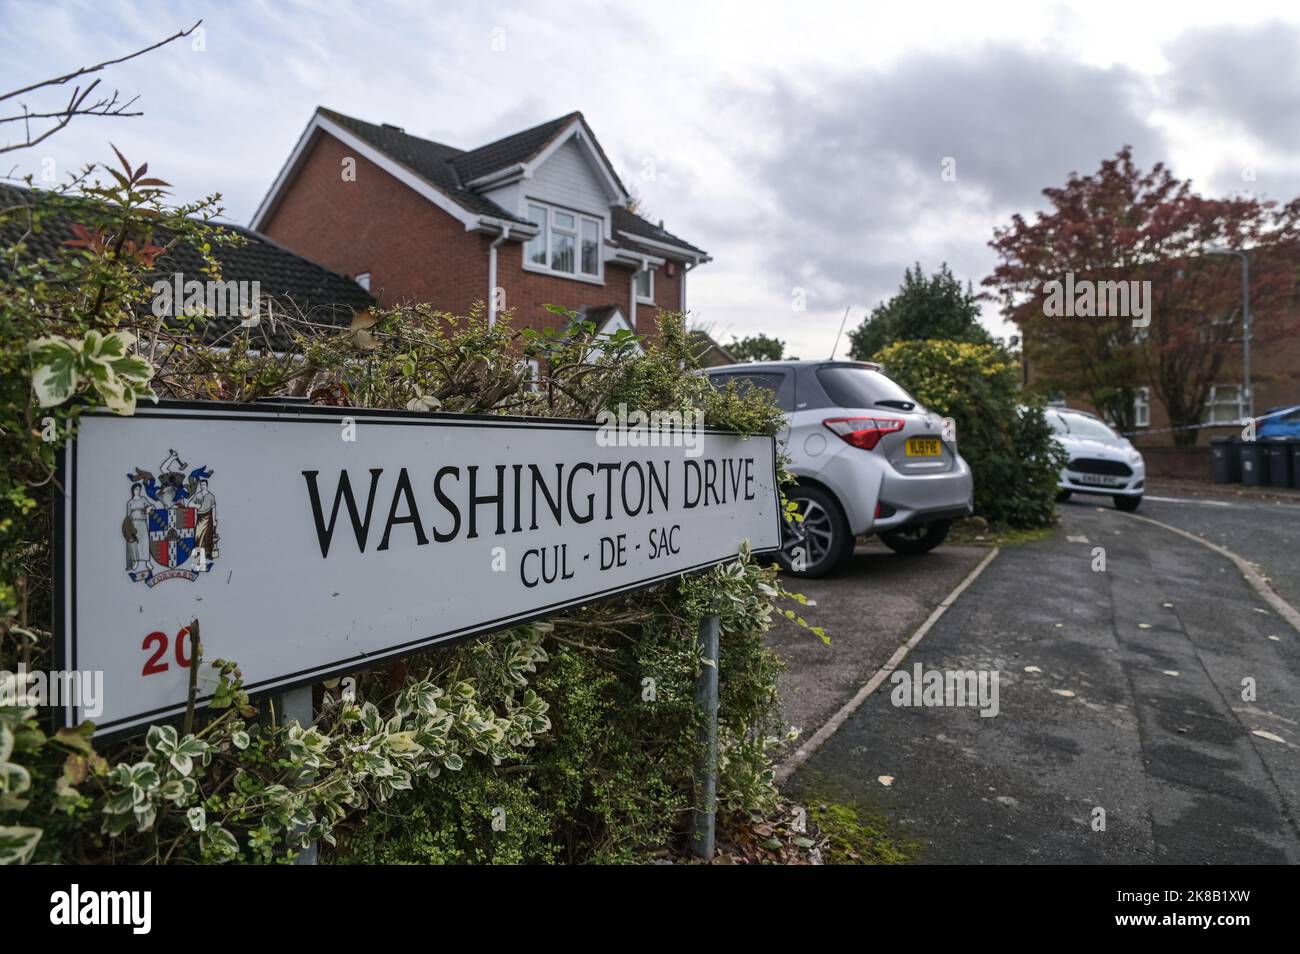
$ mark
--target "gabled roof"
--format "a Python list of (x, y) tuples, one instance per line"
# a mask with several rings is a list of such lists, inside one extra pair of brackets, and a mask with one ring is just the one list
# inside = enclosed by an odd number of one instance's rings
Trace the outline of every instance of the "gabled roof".
[[(235, 225), (212, 223), (217, 228), (243, 236), (243, 243), (214, 247), (214, 255), (220, 263), (222, 281), (258, 281), (263, 297), (291, 302), (313, 322), (347, 329), (355, 313), (375, 304), (371, 296), (353, 280), (320, 266), (254, 231)], [(24, 236), (27, 226), (25, 218), (15, 214), (0, 220), (0, 248), (22, 239), (28, 260), (42, 258), (53, 260), (69, 251), (64, 242), (75, 237), (73, 226), (85, 219), (77, 213), (77, 205), (95, 200), (79, 198), (64, 198), (59, 200), (62, 207), (44, 217), (40, 231)], [(202, 270), (205, 263), (197, 250), (185, 243), (179, 243), (156, 260), (156, 274), (161, 278), (180, 272), (185, 280), (206, 281), (208, 277)], [(210, 343), (230, 332), (240, 322), (237, 316), (213, 316), (204, 323), (202, 338)], [(30, 205), (36, 196), (31, 190), (0, 184), (0, 206)], [(277, 349), (289, 346), (289, 336), (284, 328), (264, 327)], [(170, 241), (171, 233), (159, 228), (155, 239), (160, 245)]]
[[(628, 193), (581, 112), (573, 112), (468, 151), (415, 136), (394, 125), (371, 123), (319, 106), (298, 144), (254, 216), (254, 228), (266, 221), (318, 129), (351, 140), (364, 152), (373, 149), (371, 157), (411, 187), (457, 218), (469, 229), (485, 227), (493, 230), (511, 226), (514, 238), (535, 234), (535, 226), (491, 200), (484, 192), (524, 175), (546, 159), (552, 150), (575, 136), (588, 148), (615, 200), (611, 204), (614, 243), (654, 257), (674, 253), (700, 261), (708, 260), (707, 253), (626, 209)], [(513, 225), (522, 226), (518, 235), (513, 233)]]
[(537, 155), (558, 135), (576, 119), (581, 119), (581, 113), (573, 112), (526, 130), (508, 136), (467, 152), (461, 152), (455, 159), (453, 163), (462, 180), (468, 182), (499, 170), (521, 163), (525, 163)]
[(464, 187), (462, 178), (455, 163), (458, 158), (473, 156), (454, 147), (413, 136), (394, 126), (373, 124), (321, 107), (317, 112), (355, 134), (430, 183), (468, 210), (510, 221), (523, 222), (491, 200)]

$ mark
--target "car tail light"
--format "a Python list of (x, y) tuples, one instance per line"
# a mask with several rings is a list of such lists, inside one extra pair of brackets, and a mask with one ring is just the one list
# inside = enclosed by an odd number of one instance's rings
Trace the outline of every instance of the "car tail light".
[(890, 418), (862, 417), (824, 419), (823, 424), (843, 440), (856, 447), (866, 450), (873, 450), (885, 434), (901, 431), (904, 425), (902, 420)]

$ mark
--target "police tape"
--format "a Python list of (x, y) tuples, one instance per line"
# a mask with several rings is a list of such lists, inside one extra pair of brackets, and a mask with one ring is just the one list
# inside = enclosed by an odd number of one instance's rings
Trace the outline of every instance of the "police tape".
[(1170, 433), (1215, 428), (1235, 428), (1244, 427), (1251, 423), (1257, 424), (1271, 418), (1288, 414), (1300, 410), (1300, 404), (1252, 418), (1242, 418), (1238, 420), (1229, 422), (1208, 423), (1160, 428), (1144, 428), (1140, 430), (1125, 432), (1117, 432), (1124, 437), (1130, 437), (1164, 433)]

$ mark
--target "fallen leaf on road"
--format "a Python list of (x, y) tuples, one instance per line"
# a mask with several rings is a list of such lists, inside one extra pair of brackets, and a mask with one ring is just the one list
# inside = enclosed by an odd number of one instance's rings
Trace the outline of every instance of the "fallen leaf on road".
[(1270, 732), (1263, 730), (1254, 730), (1252, 734), (1267, 740), (1283, 744), (1286, 744), (1284, 739)]
[(886, 787), (891, 786), (895, 778), (894, 776), (886, 775), (882, 775), (877, 778), (879, 783)]
[(1148, 629), (1152, 628), (1151, 624), (1143, 623), (1139, 623), (1138, 626), (1141, 629)]
[(1163, 674), (1170, 676), (1176, 677), (1180, 675), (1179, 671), (1175, 670), (1163, 670)]
[(1056, 623), (1054, 628), (1063, 628), (1064, 624), (1062, 623)]
[(1275, 635), (1270, 635), (1269, 634), (1268, 639), (1274, 641), (1280, 641), (1280, 637), (1279, 637)]
[(1165, 608), (1173, 608), (1173, 604), (1169, 602), (1166, 602), (1161, 605)]
[(1033, 673), (1037, 673), (1042, 671), (1039, 667), (1030, 665), (1032, 666), (1026, 666), (1024, 669), (1025, 672)]
[(1068, 698), (1072, 698), (1076, 695), (1073, 691), (1060, 689), (1053, 689), (1052, 692), (1061, 696)]

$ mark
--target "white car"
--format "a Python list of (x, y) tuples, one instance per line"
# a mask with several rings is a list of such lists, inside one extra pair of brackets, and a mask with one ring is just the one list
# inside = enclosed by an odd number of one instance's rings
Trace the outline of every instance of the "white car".
[(706, 370), (714, 387), (766, 388), (787, 416), (780, 442), (799, 485), (786, 493), (804, 519), (785, 523), (780, 563), (795, 576), (821, 577), (852, 556), (855, 537), (874, 533), (895, 552), (921, 555), (943, 542), (953, 521), (972, 513), (973, 482), (969, 465), (958, 453), (955, 433), (873, 363), (838, 360), (786, 360), (722, 366)]
[(1058, 499), (1067, 501), (1074, 492), (1111, 496), (1117, 509), (1131, 512), (1139, 508), (1144, 493), (1145, 466), (1143, 457), (1130, 441), (1122, 437), (1096, 416), (1085, 412), (1064, 408), (1047, 408), (1046, 417), (1054, 432), (1057, 443), (1067, 452), (1068, 460), (1060, 475)]

